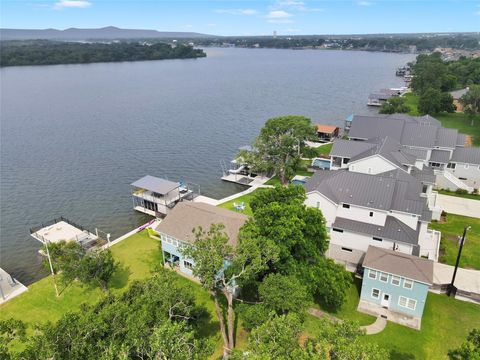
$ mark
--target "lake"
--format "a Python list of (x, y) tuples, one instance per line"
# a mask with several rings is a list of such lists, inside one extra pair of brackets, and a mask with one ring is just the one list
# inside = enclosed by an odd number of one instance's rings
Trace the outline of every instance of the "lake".
[(267, 118), (287, 114), (304, 115), (316, 122), (343, 125), (343, 119), (352, 113), (363, 114), (377, 112), (365, 105), (369, 93), (384, 88), (404, 85), (402, 79), (395, 76), (395, 69), (414, 59), (415, 55), (340, 51), (207, 48), (208, 58), (189, 60), (174, 60), (1, 68), (0, 136), (1, 164), (0, 200), (0, 266), (27, 285), (48, 273), (42, 267), (38, 252), (41, 244), (29, 236), (29, 228), (62, 215), (82, 225), (111, 233), (114, 238), (147, 221), (149, 217), (133, 212), (130, 183), (147, 174), (198, 183), (204, 195), (220, 198), (241, 190), (239, 186), (221, 181), (221, 160), (229, 161), (241, 145), (250, 144)]

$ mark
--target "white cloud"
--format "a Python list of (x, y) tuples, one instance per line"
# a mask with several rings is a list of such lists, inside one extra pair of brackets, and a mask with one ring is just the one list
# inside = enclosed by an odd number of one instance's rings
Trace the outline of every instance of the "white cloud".
[(266, 17), (269, 19), (283, 19), (292, 17), (293, 15), (283, 10), (276, 10), (274, 11), (270, 11), (267, 15)]
[(66, 8), (86, 8), (91, 6), (92, 5), (89, 1), (83, 0), (60, 0), (60, 1), (54, 4), (53, 8), (57, 10), (60, 10)]
[(214, 27), (218, 25), (215, 23), (208, 23), (207, 26), (212, 27)]
[(270, 7), (271, 10), (288, 9), (288, 10), (304, 12), (321, 12), (325, 10), (321, 8), (310, 8), (304, 3), (306, 2), (295, 0), (279, 0), (271, 6)]
[(370, 6), (374, 3), (367, 1), (359, 1), (356, 3), (360, 6)]
[(257, 10), (253, 9), (217, 9), (213, 12), (224, 14), (239, 15), (255, 15), (258, 13)]

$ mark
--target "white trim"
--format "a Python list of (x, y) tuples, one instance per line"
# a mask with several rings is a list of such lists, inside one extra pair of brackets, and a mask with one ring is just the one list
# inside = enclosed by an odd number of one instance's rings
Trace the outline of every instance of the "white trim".
[[(377, 278), (377, 271), (369, 269), (368, 274), (368, 278), (371, 279), (376, 280)], [(374, 275), (373, 277), (370, 275)]]
[[(388, 280), (389, 274), (385, 272), (380, 272), (379, 280), (382, 282), (387, 283), (388, 283)], [(386, 276), (386, 280), (382, 280), (382, 275), (385, 275)]]
[[(403, 296), (399, 296), (398, 303), (399, 306), (410, 310), (415, 311), (417, 303), (417, 300)], [(405, 304), (403, 305), (401, 304), (401, 300), (404, 299)], [(413, 303), (413, 307), (410, 306), (411, 303)]]
[[(401, 277), (394, 275), (392, 275), (391, 284), (395, 286), (400, 286), (401, 282)], [(398, 284), (396, 284), (394, 283), (394, 279), (398, 279)]]
[(379, 272), (385, 272), (391, 275), (394, 275), (402, 277), (404, 279), (410, 280), (410, 281), (419, 283), (430, 286), (433, 284), (431, 283), (427, 283), (419, 280), (408, 278), (402, 275), (394, 274), (390, 272), (370, 267), (366, 267), (364, 268), (375, 270)]
[[(414, 289), (413, 288), (413, 283), (415, 282), (409, 279), (404, 278), (403, 288), (410, 290)], [(406, 282), (411, 282), (411, 287), (407, 287), (405, 286)]]
[[(381, 294), (380, 290), (376, 288), (372, 288), (371, 294), (370, 294), (372, 298), (376, 299), (380, 299), (380, 294)], [(374, 290), (378, 291), (378, 295), (376, 298), (373, 294)]]

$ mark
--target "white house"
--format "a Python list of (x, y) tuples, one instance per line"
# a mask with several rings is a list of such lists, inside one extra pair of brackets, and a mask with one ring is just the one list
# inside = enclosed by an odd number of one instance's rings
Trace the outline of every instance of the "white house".
[(378, 173), (389, 171), (394, 167), (402, 169), (409, 173), (414, 169), (434, 173), (436, 187), (454, 190), (461, 188), (471, 192), (480, 187), (480, 148), (465, 148), (465, 136), (458, 133), (458, 130), (443, 128), (438, 120), (430, 116), (414, 117), (402, 114), (367, 116), (353, 116), (349, 132), (349, 138), (353, 143), (343, 140), (335, 143), (331, 153), (332, 169), (347, 168), (351, 171), (367, 173)]
[(428, 201), (422, 194), (422, 184), (416, 178), (399, 169), (380, 174), (365, 174), (345, 170), (331, 171), (317, 171), (305, 184), (307, 196), (306, 205), (318, 208), (323, 212), (330, 237), (328, 256), (352, 269), (361, 263), (369, 245), (400, 251), (407, 254), (426, 257), (437, 262), (440, 242), (440, 232), (427, 229), (433, 213), (428, 209)]

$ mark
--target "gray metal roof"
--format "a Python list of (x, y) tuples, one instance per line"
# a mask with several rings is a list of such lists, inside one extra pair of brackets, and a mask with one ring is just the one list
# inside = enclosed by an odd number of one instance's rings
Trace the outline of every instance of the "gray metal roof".
[(438, 127), (440, 127), (442, 126), (440, 121), (437, 119), (427, 114), (428, 115), (426, 115), (419, 117), (411, 117), (412, 120), (420, 124), (426, 125), (430, 125)]
[(453, 162), (465, 163), (470, 164), (479, 165), (480, 163), (480, 148), (476, 147), (457, 147), (453, 152), (452, 157), (450, 161)]
[(384, 116), (363, 116), (355, 115), (353, 118), (351, 127), (349, 131), (349, 137), (359, 139), (382, 138), (388, 136), (399, 141), (403, 130), (404, 120), (396, 120), (393, 118), (388, 118)]
[(459, 134), (457, 135), (456, 146), (463, 147), (465, 146), (466, 140), (466, 136), (463, 134)]
[(450, 152), (451, 151), (434, 149), (431, 152), (430, 162), (434, 162), (446, 164), (449, 162), (450, 158)]
[(416, 157), (407, 153), (403, 152), (403, 148), (399, 142), (387, 136), (387, 137), (380, 139), (379, 138), (366, 140), (366, 143), (372, 143), (376, 146), (371, 147), (365, 151), (354, 156), (351, 159), (352, 162), (361, 159), (377, 154), (381, 156), (394, 164), (399, 167), (403, 168), (404, 165), (415, 165)]
[(469, 91), (469, 90), (470, 89), (467, 88), (463, 89), (452, 91), (450, 93), (454, 99), (458, 100), (459, 99)]
[(338, 228), (344, 230), (376, 237), (415, 245), (418, 244), (419, 230), (420, 226), (417, 226), (417, 229), (413, 229), (397, 219), (391, 216), (387, 216), (386, 219), (385, 225), (383, 226), (337, 217), (332, 225), (332, 227)]
[(237, 242), (239, 230), (248, 219), (248, 216), (232, 211), (204, 203), (188, 202), (179, 202), (172, 210), (161, 223), (157, 226), (156, 231), (162, 233), (172, 236), (178, 240), (191, 243), (195, 242), (195, 234), (191, 231), (195, 228), (202, 227), (202, 229), (208, 231), (212, 224), (223, 224), (225, 227), (223, 231), (229, 236), (229, 244), (234, 246)]
[(179, 183), (176, 183), (168, 180), (148, 175), (130, 184), (135, 187), (144, 189), (160, 194), (164, 195), (179, 187)]
[(458, 130), (454, 129), (444, 128), (438, 128), (437, 135), (436, 143), (435, 145), (440, 147), (453, 149), (456, 147), (458, 134)]
[(430, 125), (422, 125), (415, 123), (405, 123), (403, 129), (400, 141), (401, 144), (407, 146), (412, 146), (426, 148), (433, 148), (435, 145), (438, 127)]
[(406, 278), (428, 284), (433, 284), (433, 261), (400, 252), (373, 246), (369, 246), (363, 262), (363, 267), (370, 268), (376, 270), (382, 271), (399, 276), (402, 276)]
[(423, 183), (435, 184), (436, 180), (436, 175), (434, 174), (434, 170), (431, 167), (423, 166), (422, 170), (419, 169), (414, 167), (411, 171), (410, 174), (418, 180)]
[(369, 142), (361, 141), (354, 141), (341, 139), (337, 139), (333, 144), (332, 150), (329, 155), (338, 157), (351, 158), (359, 154), (376, 146), (377, 145)]
[(415, 149), (405, 148), (405, 147), (401, 150), (405, 153), (409, 154), (413, 156), (418, 160), (427, 160), (428, 150), (420, 149)]
[(426, 206), (426, 199), (420, 196), (422, 185), (416, 178), (401, 170), (396, 170), (382, 174), (372, 175), (358, 173), (342, 170), (334, 171), (317, 171), (311, 178), (307, 180), (305, 187), (307, 192), (317, 191), (325, 196), (337, 204), (344, 203), (349, 204), (387, 211), (394, 210), (413, 214), (422, 215)]

